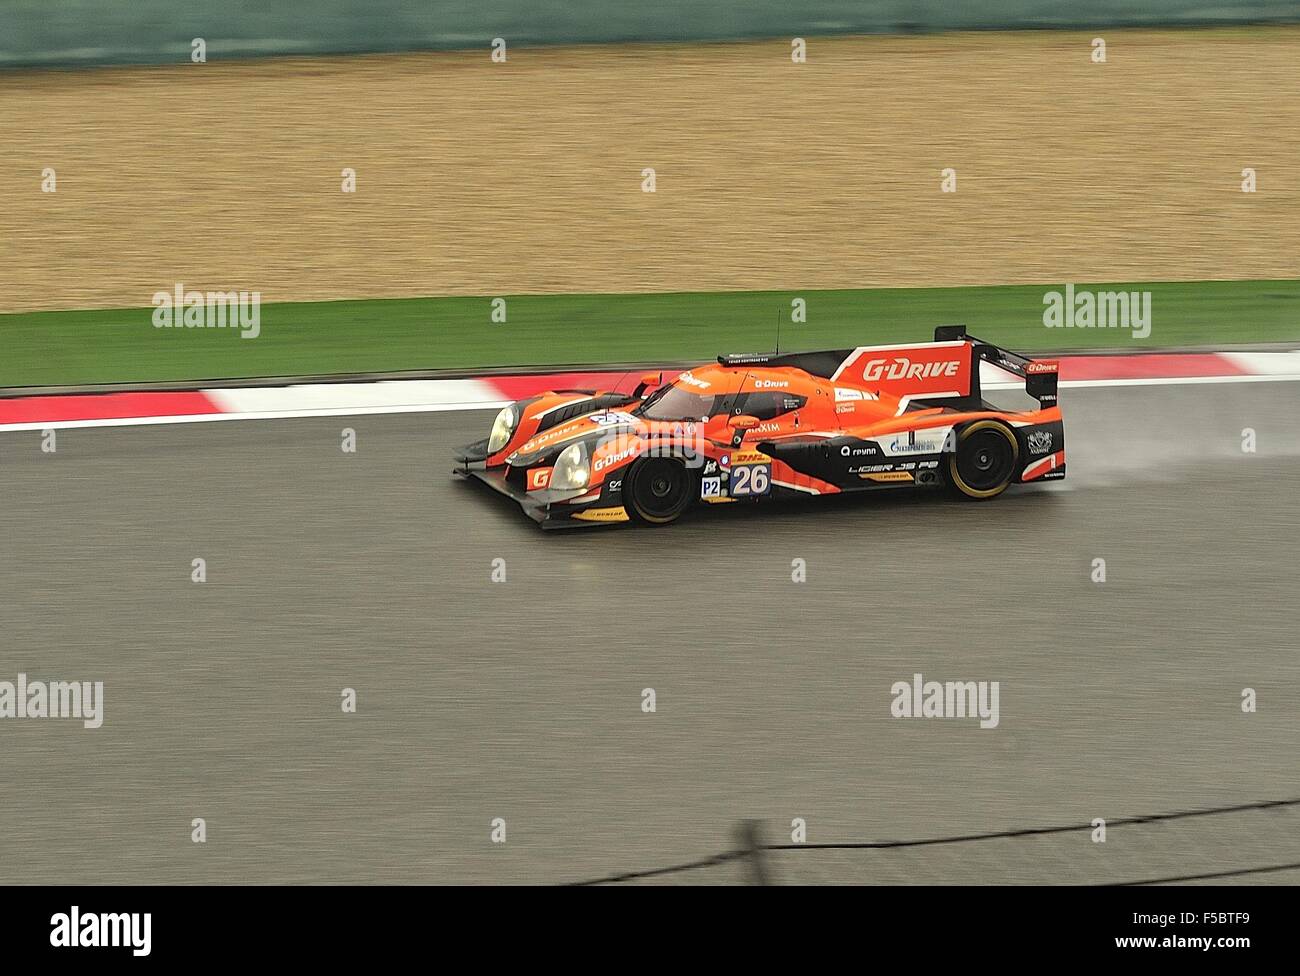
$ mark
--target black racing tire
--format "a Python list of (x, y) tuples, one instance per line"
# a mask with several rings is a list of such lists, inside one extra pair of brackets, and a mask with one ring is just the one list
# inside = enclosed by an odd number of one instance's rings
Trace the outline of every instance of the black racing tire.
[(625, 505), (632, 520), (651, 525), (665, 525), (676, 521), (689, 507), (694, 498), (694, 478), (681, 460), (668, 457), (646, 457), (638, 460), (632, 465), (624, 485)]
[(1019, 444), (1015, 434), (1006, 424), (996, 420), (986, 419), (969, 424), (962, 428), (957, 435), (956, 450), (947, 457), (947, 479), (950, 490), (961, 498), (976, 500), (988, 500), (1000, 494), (1008, 487), (1015, 475), (1019, 456)]

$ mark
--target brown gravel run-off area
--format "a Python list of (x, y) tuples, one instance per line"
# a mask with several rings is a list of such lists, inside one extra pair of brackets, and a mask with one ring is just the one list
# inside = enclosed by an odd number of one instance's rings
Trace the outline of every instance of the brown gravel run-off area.
[[(811, 39), (808, 64), (791, 64), (787, 41), (677, 47), (641, 46), (513, 50), (507, 64), (493, 64), (485, 51), (0, 74), (0, 311), (146, 305), (153, 291), (174, 286), (260, 289), (264, 301), (431, 295), (765, 289), (1090, 281), (1300, 277), (1300, 35), (1300, 30), (1109, 32), (1108, 64), (1092, 64), (1088, 34), (1047, 33)], [(343, 167), (358, 171), (358, 193), (339, 192)], [(1259, 193), (1241, 193), (1241, 169), (1258, 171)], [(939, 192), (944, 167), (957, 169), (958, 193)], [(44, 167), (57, 170), (57, 194), (39, 192)], [(657, 193), (640, 190), (644, 167), (657, 170)]]

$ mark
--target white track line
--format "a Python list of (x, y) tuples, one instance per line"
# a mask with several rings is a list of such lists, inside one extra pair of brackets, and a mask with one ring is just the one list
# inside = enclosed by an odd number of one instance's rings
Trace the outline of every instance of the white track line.
[(499, 409), (513, 402), (508, 400), (465, 403), (335, 408), (239, 413), (127, 418), (108, 418), (85, 420), (34, 422), (0, 425), (0, 432), (11, 431), (178, 424), (226, 421), (295, 419), (299, 418), (458, 411)]
[(476, 379), (450, 379), (446, 380), (413, 380), (366, 383), (337, 383), (303, 384), (281, 387), (208, 389), (201, 391), (206, 398), (229, 414), (293, 413), (299, 411), (399, 408), (449, 404), (473, 404), (493, 401), (501, 395), (499, 389), (489, 382)]
[[(1060, 389), (1071, 388), (1115, 387), (1165, 385), (1188, 385), (1256, 382), (1285, 382), (1300, 381), (1300, 373), (1294, 374), (1174, 377), (1119, 378), (1111, 379), (1062, 381), (1058, 385)], [(989, 384), (981, 388), (991, 390), (1014, 389), (1023, 389), (1023, 384)]]

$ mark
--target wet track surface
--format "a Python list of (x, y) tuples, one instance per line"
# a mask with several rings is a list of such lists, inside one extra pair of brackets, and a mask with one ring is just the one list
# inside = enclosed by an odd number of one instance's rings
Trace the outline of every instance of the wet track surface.
[[(1300, 796), (1300, 662), (1296, 647), (1300, 383), (1065, 390), (1069, 479), (977, 505), (903, 493), (766, 508), (718, 506), (666, 530), (606, 528), (543, 534), (507, 500), (449, 478), (451, 447), (484, 435), (491, 413), (439, 413), (59, 431), (56, 454), (42, 454), (38, 432), (0, 434), (5, 503), (0, 510), (0, 680), (104, 680), (105, 725), (92, 731), (75, 721), (0, 721), (0, 864), (10, 882), (558, 882), (675, 864), (730, 848), (740, 820), (762, 820), (766, 842), (788, 842), (791, 818), (806, 818), (810, 842), (889, 840), (1043, 826)], [(1111, 829), (1105, 845), (1079, 833), (904, 850), (784, 853), (771, 858), (776, 881), (1105, 882), (1300, 862), (1300, 810), (1289, 808)], [(1000, 724), (891, 718), (891, 686), (920, 672), (928, 681), (1000, 681)], [(734, 862), (667, 880), (730, 881), (742, 876)], [(341, 713), (341, 689), (357, 689), (358, 714)], [(507, 844), (488, 842), (494, 817), (507, 820)], [(343, 426), (357, 430), (356, 455), (339, 450)], [(1242, 428), (1257, 430), (1258, 453), (1241, 453)], [(207, 844), (190, 843), (194, 817), (207, 820)], [(1242, 689), (1258, 691), (1258, 713), (1242, 714)], [(189, 581), (194, 557), (206, 559), (208, 583)], [(1294, 869), (1243, 880), (1297, 883)], [(1107, 582), (1090, 581), (1093, 559), (1106, 559)], [(806, 560), (807, 582), (791, 582), (793, 559)], [(641, 712), (644, 688), (656, 690), (657, 712)], [(505, 559), (506, 583), (489, 581), (495, 558)]]

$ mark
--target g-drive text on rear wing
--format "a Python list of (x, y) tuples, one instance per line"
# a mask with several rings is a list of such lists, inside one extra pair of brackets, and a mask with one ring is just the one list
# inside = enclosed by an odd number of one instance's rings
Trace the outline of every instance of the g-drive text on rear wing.
[(1037, 399), (1043, 408), (1056, 406), (1059, 371), (1059, 363), (1055, 360), (1034, 360), (969, 335), (964, 324), (939, 326), (935, 328), (934, 342), (964, 340), (972, 342), (972, 394), (979, 378), (979, 362), (984, 361), (1024, 379), (1026, 393)]

